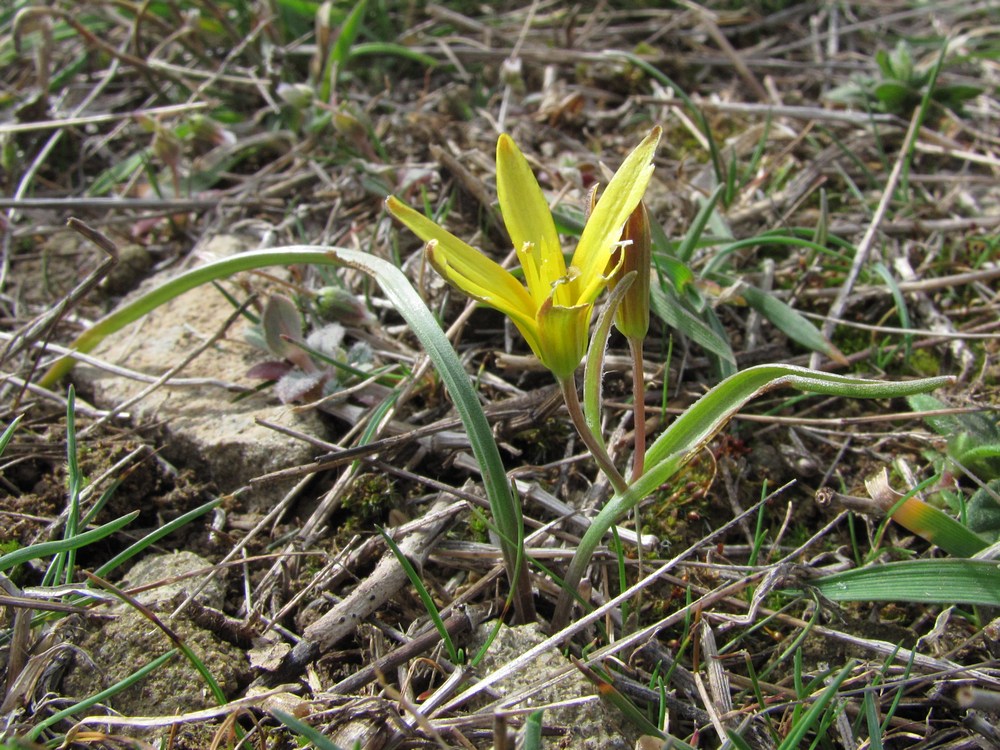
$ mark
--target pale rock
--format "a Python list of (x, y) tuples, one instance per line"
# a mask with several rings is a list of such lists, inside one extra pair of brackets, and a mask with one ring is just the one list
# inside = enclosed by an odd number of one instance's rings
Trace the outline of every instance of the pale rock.
[[(258, 418), (322, 437), (324, 429), (315, 413), (297, 414), (266, 391), (236, 400), (236, 394), (216, 386), (167, 386), (159, 387), (127, 410), (137, 428), (156, 431), (166, 459), (196, 470), (202, 478), (213, 481), (222, 492), (231, 492), (247, 485), (250, 479), (272, 471), (310, 462), (315, 451), (312, 446), (255, 423)], [(91, 354), (101, 359), (155, 376), (164, 374), (221, 329), (235, 309), (213, 285), (206, 284), (170, 301), (106, 339)], [(213, 378), (252, 387), (260, 383), (245, 376), (249, 368), (267, 356), (244, 342), (242, 332), (249, 323), (241, 319), (232, 325), (227, 334), (185, 367), (178, 377)], [(102, 408), (113, 408), (134, 396), (149, 385), (80, 364), (73, 373), (74, 381)], [(195, 249), (193, 257), (223, 257), (252, 249), (243, 238), (223, 235), (206, 240)], [(288, 490), (294, 480), (257, 486), (245, 496), (253, 510), (266, 510)], [(177, 272), (168, 272), (147, 281), (136, 294), (144, 294)]]
[[(617, 711), (600, 700), (593, 685), (563, 655), (558, 648), (552, 647), (511, 676), (491, 686), (503, 696), (502, 703), (507, 710), (545, 708), (542, 719), (543, 726), (560, 728), (566, 733), (561, 737), (547, 737), (543, 747), (564, 750), (632, 750), (639, 733), (629, 727)], [(543, 641), (547, 638), (536, 623), (514, 627), (502, 626), (479, 666), (479, 672), (484, 676), (500, 669)], [(469, 651), (473, 653), (486, 641), (496, 623), (484, 623), (477, 632), (477, 642)], [(556, 683), (536, 692), (536, 688), (561, 671), (565, 673)], [(574, 705), (546, 709), (549, 705), (582, 699), (589, 699)]]

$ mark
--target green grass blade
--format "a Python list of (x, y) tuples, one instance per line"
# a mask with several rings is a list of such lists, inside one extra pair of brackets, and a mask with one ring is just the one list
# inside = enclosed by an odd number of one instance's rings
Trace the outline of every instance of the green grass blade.
[(942, 510), (923, 501), (912, 495), (921, 488), (919, 486), (893, 505), (890, 514), (893, 521), (953, 556), (963, 558), (972, 557), (987, 547), (988, 543), (980, 536)]
[(90, 197), (100, 197), (108, 194), (118, 185), (128, 180), (145, 165), (152, 156), (151, 148), (146, 148), (124, 159), (117, 161), (110, 167), (97, 176), (86, 191), (86, 195)]
[(0, 457), (5, 452), (6, 448), (16, 431), (18, 426), (23, 419), (23, 415), (17, 415), (7, 427), (1, 435), (0, 433)]
[[(67, 396), (67, 416), (66, 436), (67, 458), (68, 494), (69, 510), (65, 526), (64, 537), (71, 538), (77, 535), (80, 517), (80, 494), (83, 482), (78, 460), (75, 420), (75, 389), (70, 385)], [(69, 584), (75, 579), (75, 548), (71, 548), (56, 556), (54, 563), (56, 572), (55, 580)]]
[(949, 558), (934, 559), (918, 559), (881, 564), (834, 574), (809, 581), (821, 594), (832, 601), (902, 601), (926, 603), (953, 603), (988, 606), (1000, 606), (1000, 571), (996, 561)]
[(524, 750), (541, 750), (542, 746), (542, 720), (544, 709), (538, 709), (530, 714), (525, 722), (522, 732), (523, 739), (521, 746)]
[(884, 750), (881, 739), (882, 733), (882, 729), (878, 720), (874, 697), (871, 692), (865, 692), (863, 698), (863, 709), (867, 727), (871, 750)]
[(222, 498), (216, 498), (193, 509), (151, 532), (134, 543), (98, 568), (94, 574), (101, 578), (106, 578), (108, 574), (133, 557), (147, 549), (162, 538), (171, 534), (201, 516), (214, 509), (222, 502)]
[[(185, 641), (179, 637), (151, 612), (145, 611), (140, 607), (139, 611), (150, 620), (152, 625), (159, 628), (161, 632), (175, 644), (177, 650), (181, 652), (191, 665), (204, 679), (218, 705), (225, 705), (227, 699), (224, 692), (205, 663)], [(119, 589), (108, 583), (106, 588), (126, 605), (136, 607), (136, 602)], [(96, 576), (86, 573), (91, 582), (96, 582)]]
[(753, 750), (749, 743), (740, 736), (731, 730), (727, 730), (727, 736), (729, 740), (737, 750)]
[(847, 364), (846, 358), (807, 318), (778, 298), (749, 285), (744, 285), (739, 292), (750, 306), (794, 341), (811, 350), (822, 353), (838, 363)]
[(573, 662), (587, 680), (593, 684), (601, 700), (615, 707), (631, 723), (643, 734), (666, 739), (660, 729), (652, 724), (643, 712), (627, 697), (614, 687), (611, 676), (597, 666), (589, 666), (578, 659), (571, 657)]
[(855, 665), (854, 660), (850, 660), (824, 690), (818, 699), (811, 705), (809, 709), (795, 724), (779, 746), (778, 750), (798, 750), (806, 735), (821, 718), (826, 711), (828, 706), (835, 696), (841, 685), (847, 678)]
[(38, 559), (61, 553), (69, 549), (75, 549), (92, 544), (113, 534), (127, 525), (138, 517), (140, 511), (136, 510), (117, 519), (87, 532), (82, 533), (70, 538), (36, 544), (10, 552), (0, 557), (0, 572), (4, 571), (34, 559)]
[(710, 278), (721, 271), (732, 254), (741, 249), (770, 245), (788, 246), (812, 251), (827, 256), (831, 264), (840, 262), (843, 257), (848, 257), (856, 251), (853, 246), (833, 236), (828, 237), (829, 248), (826, 244), (819, 244), (805, 237), (789, 236), (786, 230), (779, 230), (732, 242), (728, 242), (712, 254), (701, 273), (703, 277)]
[(713, 192), (703, 203), (690, 227), (675, 252), (676, 258), (683, 263), (689, 263), (694, 250), (706, 227), (724, 190), (724, 186), (719, 186)]
[(735, 366), (735, 356), (728, 341), (717, 334), (714, 329), (687, 309), (670, 284), (652, 284), (650, 291), (651, 310), (667, 325), (690, 339), (708, 352), (712, 353)]
[(357, 58), (368, 56), (375, 56), (381, 58), (389, 56), (399, 57), (413, 61), (428, 68), (435, 68), (439, 64), (438, 60), (431, 56), (405, 46), (389, 42), (370, 42), (356, 44), (349, 50), (349, 57), (352, 61)]
[(337, 744), (323, 735), (316, 729), (310, 725), (280, 710), (272, 710), (272, 715), (287, 727), (313, 744), (319, 750), (343, 750)]
[(346, 61), (361, 29), (361, 24), (367, 4), (367, 0), (358, 0), (347, 17), (341, 25), (337, 39), (331, 52), (331, 61), (338, 65), (343, 65)]
[[(737, 373), (737, 365), (733, 356), (723, 356), (710, 351), (706, 352), (717, 380), (722, 380)], [(705, 305), (701, 312), (701, 317), (706, 324), (716, 335), (721, 340), (726, 340), (728, 345), (728, 333), (714, 307), (710, 305)]]
[(671, 88), (688, 109), (699, 127), (708, 144), (716, 179), (720, 184), (725, 182), (725, 172), (720, 151), (706, 117), (682, 88), (666, 75), (650, 63), (639, 56), (631, 53), (618, 51), (611, 51), (604, 53), (611, 57), (616, 57), (624, 60), (642, 70), (663, 85)]
[(392, 538), (383, 528), (379, 527), (378, 530), (389, 548), (398, 561), (417, 592), (430, 618), (441, 636), (451, 661), (457, 665), (461, 663), (461, 656), (456, 648), (433, 599), (410, 560), (406, 557)]
[(367, 0), (358, 0), (340, 27), (338, 36), (331, 48), (325, 64), (321, 82), (320, 99), (324, 102), (329, 101), (332, 92), (337, 84), (337, 80), (347, 61), (351, 49), (361, 29), (361, 24), (367, 4)]

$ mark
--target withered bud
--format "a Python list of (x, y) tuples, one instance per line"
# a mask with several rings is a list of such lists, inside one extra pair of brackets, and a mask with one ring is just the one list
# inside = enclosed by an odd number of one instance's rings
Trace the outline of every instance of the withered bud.
[(621, 237), (622, 243), (613, 251), (608, 270), (616, 269), (608, 287), (613, 289), (621, 278), (632, 271), (637, 271), (636, 276), (621, 302), (615, 315), (615, 326), (629, 339), (642, 340), (646, 337), (649, 326), (650, 283), (651, 269), (651, 237), (647, 212), (641, 201), (627, 220)]

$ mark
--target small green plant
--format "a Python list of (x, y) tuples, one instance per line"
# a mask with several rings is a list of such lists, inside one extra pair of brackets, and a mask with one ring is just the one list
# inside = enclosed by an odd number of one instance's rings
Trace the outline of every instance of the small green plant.
[[(924, 421), (939, 435), (947, 439), (947, 456), (961, 467), (985, 482), (1000, 478), (1000, 426), (995, 413), (984, 412), (931, 415), (924, 417)], [(915, 411), (949, 411), (950, 405), (935, 397), (925, 394), (920, 394), (908, 397), (908, 402)]]
[(941, 62), (940, 57), (937, 64), (921, 65), (914, 60), (912, 48), (906, 40), (901, 40), (891, 52), (880, 50), (876, 54), (875, 59), (881, 78), (863, 78), (836, 88), (827, 94), (828, 99), (849, 104), (860, 105), (882, 112), (907, 116), (920, 104), (929, 86), (933, 88), (930, 95), (931, 102), (961, 114), (963, 104), (981, 94), (984, 89), (969, 84), (935, 85), (936, 74)]
[[(345, 349), (343, 343), (346, 331), (338, 321), (321, 324), (306, 335), (302, 316), (294, 302), (283, 294), (272, 294), (267, 300), (259, 323), (247, 330), (246, 337), (250, 343), (272, 355), (275, 359), (257, 364), (248, 371), (247, 376), (274, 381), (274, 394), (284, 403), (317, 399), (375, 374), (373, 351), (367, 343), (359, 340)], [(358, 324), (368, 322), (372, 316), (362, 307), (356, 304), (338, 316), (347, 323)], [(328, 299), (333, 292), (325, 292), (323, 299)]]
[[(306, 741), (311, 743), (319, 750), (342, 750), (342, 748), (309, 724), (283, 711), (276, 710), (272, 713), (279, 721)], [(359, 741), (356, 741), (351, 750), (360, 750), (361, 746)]]

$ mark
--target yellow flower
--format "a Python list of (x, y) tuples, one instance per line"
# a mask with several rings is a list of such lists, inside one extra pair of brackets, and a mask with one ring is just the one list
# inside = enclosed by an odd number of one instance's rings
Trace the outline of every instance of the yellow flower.
[(511, 318), (537, 357), (561, 382), (572, 376), (585, 352), (593, 304), (610, 280), (609, 261), (622, 236), (623, 227), (642, 198), (652, 173), (652, 161), (661, 131), (656, 126), (626, 159), (589, 215), (568, 269), (548, 205), (526, 159), (509, 136), (501, 134), (497, 146), (497, 191), (502, 215), (521, 264), (526, 285), (491, 259), (391, 195), (386, 202), (389, 211), (427, 244), (426, 251), (429, 262), (446, 280), (470, 296), (501, 311)]

